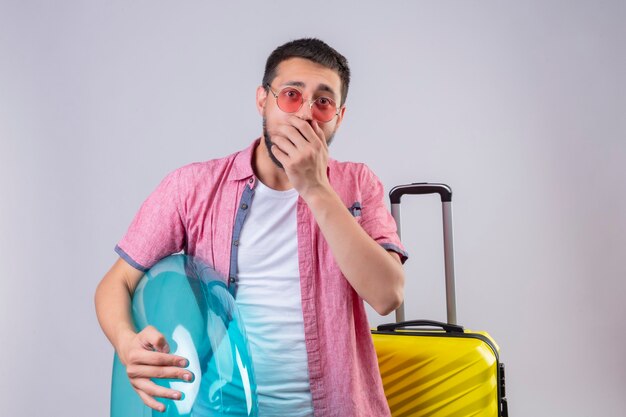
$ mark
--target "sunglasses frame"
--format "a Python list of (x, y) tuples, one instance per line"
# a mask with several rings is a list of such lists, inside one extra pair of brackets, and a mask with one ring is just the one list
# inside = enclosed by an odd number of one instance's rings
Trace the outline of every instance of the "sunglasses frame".
[[(274, 91), (269, 83), (266, 83), (265, 86), (272, 94), (276, 100), (277, 105), (280, 110), (286, 113), (291, 114), (295, 113), (301, 109), (305, 101), (304, 96), (300, 90), (294, 87), (288, 86), (281, 89), (278, 93), (274, 92)], [(288, 112), (281, 108), (278, 104), (278, 100), (279, 94), (283, 92), (286, 89), (291, 89), (300, 92), (301, 102), (298, 108), (292, 112)], [(339, 115), (341, 108), (337, 106), (335, 100), (329, 97), (323, 97), (335, 103), (335, 107), (336, 111), (331, 118), (325, 121), (314, 119), (321, 123), (326, 123), (331, 121), (335, 117)], [(314, 103), (322, 97), (318, 97), (317, 99), (313, 100), (306, 100), (308, 103), (311, 110)]]

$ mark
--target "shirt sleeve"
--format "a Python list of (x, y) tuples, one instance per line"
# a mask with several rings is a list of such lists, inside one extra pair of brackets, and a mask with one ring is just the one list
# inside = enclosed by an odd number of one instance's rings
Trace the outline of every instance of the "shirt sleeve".
[(368, 234), (385, 249), (393, 251), (399, 254), (403, 264), (408, 258), (408, 254), (405, 249), (398, 236), (396, 224), (385, 203), (385, 197), (384, 188), (381, 182), (378, 178), (366, 165), (363, 165), (362, 181), (360, 186), (363, 200), (361, 210), (361, 225)]
[(168, 174), (144, 202), (133, 220), (126, 233), (116, 246), (114, 251), (132, 266), (141, 271), (146, 271), (161, 259), (167, 256), (181, 251), (185, 247), (186, 231), (180, 210), (179, 170)]

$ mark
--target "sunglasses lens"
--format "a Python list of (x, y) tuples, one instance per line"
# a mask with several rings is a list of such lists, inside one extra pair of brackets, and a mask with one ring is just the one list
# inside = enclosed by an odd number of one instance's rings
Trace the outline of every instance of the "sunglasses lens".
[(312, 107), (312, 114), (313, 118), (319, 121), (323, 122), (327, 122), (331, 120), (335, 116), (336, 112), (336, 106), (335, 102), (331, 99), (326, 97), (319, 97), (314, 103)]
[(302, 97), (301, 92), (295, 89), (287, 88), (282, 90), (279, 94), (277, 98), (277, 103), (279, 108), (285, 112), (289, 113), (293, 113), (299, 110), (299, 109), (302, 104)]

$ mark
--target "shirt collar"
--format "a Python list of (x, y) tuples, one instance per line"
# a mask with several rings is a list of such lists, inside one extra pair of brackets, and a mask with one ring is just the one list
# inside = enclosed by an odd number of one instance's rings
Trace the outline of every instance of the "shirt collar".
[(253, 183), (257, 178), (256, 177), (252, 168), (252, 159), (254, 155), (254, 151), (260, 142), (260, 138), (257, 138), (250, 146), (236, 154), (234, 158), (232, 170), (230, 172), (229, 179), (234, 180), (240, 180), (251, 179)]

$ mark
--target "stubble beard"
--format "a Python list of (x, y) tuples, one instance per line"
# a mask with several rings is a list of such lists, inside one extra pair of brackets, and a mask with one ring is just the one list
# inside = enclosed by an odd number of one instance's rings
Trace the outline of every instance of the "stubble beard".
[[(266, 122), (266, 118), (264, 117), (262, 122), (263, 132), (263, 139), (270, 158), (277, 167), (284, 170), (284, 167), (280, 161), (279, 161), (271, 150), (273, 143), (267, 130)], [(335, 133), (333, 132), (326, 140), (327, 145), (330, 146)]]
[(277, 167), (284, 170), (284, 166), (282, 164), (275, 156), (271, 149), (272, 147), (272, 143), (271, 139), (267, 130), (266, 122), (266, 118), (264, 117), (262, 122), (263, 126), (263, 139), (270, 158)]

